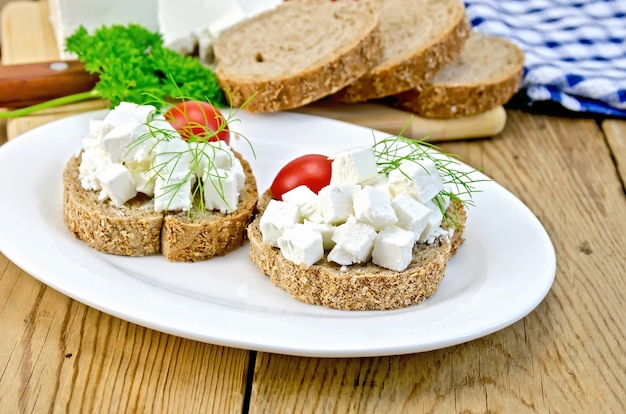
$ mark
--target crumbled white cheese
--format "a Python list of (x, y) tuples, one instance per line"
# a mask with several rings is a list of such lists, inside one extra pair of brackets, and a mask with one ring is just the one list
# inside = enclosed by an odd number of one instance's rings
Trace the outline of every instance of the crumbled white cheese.
[(343, 222), (350, 216), (354, 214), (353, 203), (353, 195), (360, 190), (360, 186), (355, 184), (330, 184), (320, 190), (318, 194), (320, 207), (324, 221), (331, 224), (335, 224)]
[(433, 161), (429, 159), (425, 159), (418, 162), (412, 161), (403, 161), (398, 168), (394, 169), (389, 172), (389, 184), (394, 194), (398, 195), (402, 193), (407, 192), (416, 198), (419, 202), (424, 203), (428, 202), (444, 188), (443, 182)]
[(82, 187), (88, 190), (100, 191), (100, 200), (111, 199), (114, 204), (121, 205), (140, 192), (157, 198), (153, 204), (155, 211), (176, 210), (188, 211), (192, 205), (192, 190), (199, 177), (203, 180), (206, 208), (228, 213), (237, 208), (240, 192), (244, 189), (246, 176), (242, 164), (228, 145), (222, 141), (199, 144), (186, 142), (163, 116), (155, 113), (155, 107), (122, 102), (107, 114), (103, 120), (90, 122), (88, 135), (83, 138), (83, 152), (78, 174)]
[(286, 229), (277, 242), (280, 249), (285, 258), (297, 264), (301, 264), (308, 267), (322, 259), (324, 255), (323, 241), (321, 234), (309, 227), (302, 224), (297, 224), (292, 227)]
[(299, 207), (294, 204), (271, 199), (261, 217), (259, 224), (262, 235), (263, 242), (278, 248), (278, 240), (284, 231), (298, 223), (300, 223), (302, 219)]
[(416, 239), (415, 234), (411, 231), (405, 230), (397, 226), (392, 225), (379, 232), (375, 240), (372, 255), (372, 262), (380, 266), (397, 271), (402, 271), (409, 265), (412, 259), (412, 252)]
[(342, 183), (349, 184), (360, 184), (364, 181), (372, 179), (378, 175), (378, 170), (375, 155), (372, 147), (357, 147), (339, 153), (331, 157), (332, 161), (331, 168), (331, 177), (330, 184), (337, 184)]
[(389, 199), (385, 193), (373, 187), (365, 186), (353, 195), (353, 207), (355, 216), (358, 220), (374, 227), (377, 231), (396, 223), (398, 219)]

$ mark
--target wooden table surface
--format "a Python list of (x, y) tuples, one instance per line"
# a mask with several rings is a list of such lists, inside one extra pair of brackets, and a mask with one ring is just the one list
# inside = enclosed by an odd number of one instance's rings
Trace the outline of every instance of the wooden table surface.
[[(548, 231), (556, 249), (557, 271), (554, 285), (542, 303), (524, 319), (494, 334), (457, 346), (417, 354), (363, 358), (305, 358), (217, 346), (177, 337), (141, 327), (85, 306), (44, 285), (0, 254), (0, 413), (51, 412), (92, 413), (117, 412), (214, 413), (554, 413), (626, 413), (626, 354), (623, 349), (626, 341), (626, 121), (534, 115), (509, 109), (507, 126), (502, 133), (489, 139), (445, 142), (444, 150), (460, 154), (469, 165), (485, 168), (487, 173), (528, 205)], [(32, 39), (22, 48), (2, 48), (4, 64), (53, 59), (55, 52), (43, 10), (29, 3), (12, 4), (3, 15), (4, 30)], [(11, 121), (1, 127), (8, 140), (35, 126), (72, 113), (93, 109), (97, 102)], [(27, 11), (28, 19), (22, 20), (15, 13)]]

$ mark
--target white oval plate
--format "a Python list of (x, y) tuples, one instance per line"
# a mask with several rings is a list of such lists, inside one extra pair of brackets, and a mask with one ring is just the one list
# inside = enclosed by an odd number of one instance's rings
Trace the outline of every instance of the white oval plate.
[[(556, 268), (554, 248), (544, 228), (524, 204), (497, 183), (489, 180), (475, 184), (481, 191), (474, 196), (475, 207), (470, 207), (464, 245), (450, 261), (438, 292), (419, 305), (393, 311), (342, 311), (301, 303), (274, 285), (249, 262), (247, 245), (225, 256), (198, 263), (170, 263), (161, 256), (133, 258), (101, 254), (73, 237), (64, 224), (62, 210), (62, 172), (68, 159), (79, 150), (90, 118), (103, 118), (105, 110), (66, 118), (34, 129), (0, 147), (0, 250), (19, 267), (44, 283), (70, 297), (99, 310), (139, 325), (187, 338), (225, 346), (303, 356), (334, 357), (374, 356), (423, 352), (466, 342), (497, 331), (523, 318), (541, 302), (553, 284)], [(292, 113), (254, 114), (239, 112), (231, 128), (243, 134), (253, 143), (255, 158), (244, 139), (234, 140), (233, 145), (251, 162), (261, 192), (268, 187), (280, 167), (296, 156), (309, 153), (333, 154), (339, 150), (373, 143), (373, 136), (387, 136), (362, 127), (323, 118)], [(487, 178), (476, 172), (475, 179)]]

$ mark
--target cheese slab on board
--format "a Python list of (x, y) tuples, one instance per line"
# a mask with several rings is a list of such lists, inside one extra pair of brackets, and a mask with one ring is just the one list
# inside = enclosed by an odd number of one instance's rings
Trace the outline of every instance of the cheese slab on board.
[(134, 0), (130, 1), (120, 0), (49, 0), (50, 20), (62, 59), (75, 59), (74, 55), (65, 51), (65, 39), (74, 33), (77, 28), (82, 25), (90, 32), (103, 25), (120, 24), (124, 25), (132, 23), (139, 24), (152, 31), (157, 31), (162, 34), (165, 46), (175, 50), (182, 54), (191, 54), (198, 48), (201, 61), (211, 61), (211, 46), (213, 41), (221, 31), (245, 18), (278, 5), (282, 0), (198, 0)]
[(152, 31), (158, 31), (156, 0), (92, 0), (88, 1), (80, 0), (49, 0), (50, 22), (52, 26), (61, 59), (75, 59), (74, 55), (65, 51), (65, 39), (71, 35), (82, 25), (90, 32), (103, 25), (137, 23)]

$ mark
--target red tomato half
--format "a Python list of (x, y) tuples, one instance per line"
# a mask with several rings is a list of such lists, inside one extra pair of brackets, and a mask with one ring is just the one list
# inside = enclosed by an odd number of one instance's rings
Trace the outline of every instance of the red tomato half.
[[(193, 137), (200, 138), (208, 138), (208, 141), (224, 140), (228, 145), (230, 142), (230, 132), (226, 121), (219, 110), (207, 102), (201, 101), (183, 101), (170, 108), (164, 115), (166, 119), (179, 133), (183, 139), (188, 140)], [(216, 135), (214, 131), (218, 131)]]
[(331, 161), (326, 155), (310, 154), (296, 158), (285, 165), (279, 172), (275, 178), (270, 188), (274, 198), (281, 200), (284, 193), (292, 189), (301, 185), (305, 185), (314, 192), (318, 193), (320, 189), (326, 186), (330, 183), (331, 173)]

